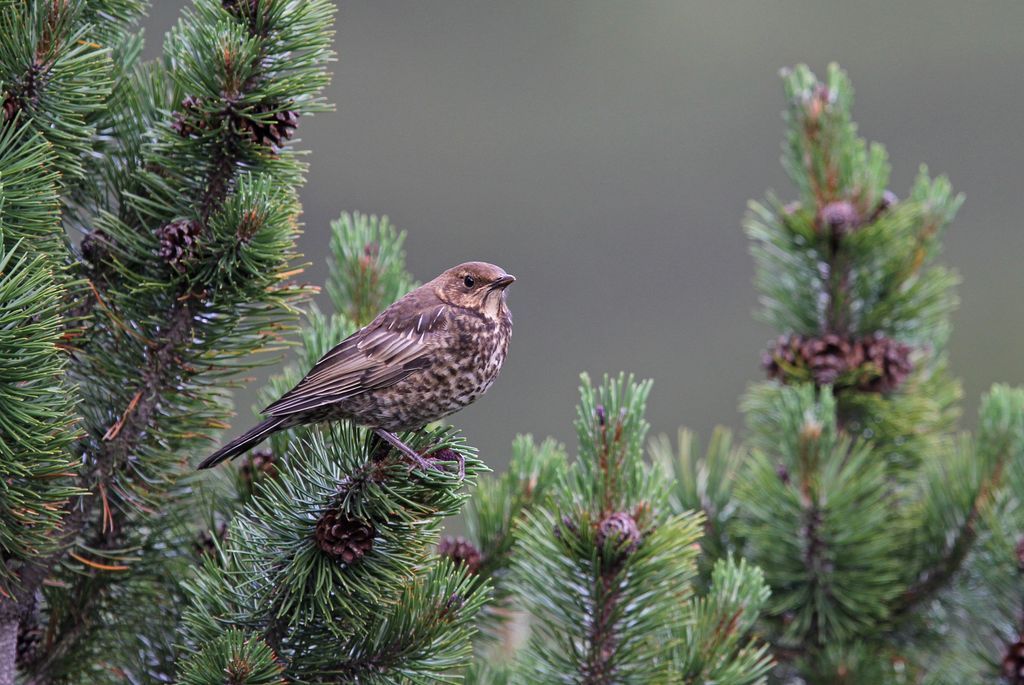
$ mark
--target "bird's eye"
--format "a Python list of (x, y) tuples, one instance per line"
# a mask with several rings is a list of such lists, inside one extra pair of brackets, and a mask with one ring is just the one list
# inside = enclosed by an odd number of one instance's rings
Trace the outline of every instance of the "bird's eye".
[(474, 278), (470, 275), (466, 275), (463, 280), (464, 284), (467, 288), (471, 288), (474, 286), (475, 282)]

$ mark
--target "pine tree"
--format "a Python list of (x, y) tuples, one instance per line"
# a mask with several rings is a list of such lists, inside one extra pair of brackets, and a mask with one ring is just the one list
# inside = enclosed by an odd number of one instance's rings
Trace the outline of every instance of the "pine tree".
[(762, 358), (769, 381), (751, 386), (742, 403), (748, 429), (744, 446), (734, 450), (728, 432), (718, 431), (705, 455), (699, 457), (691, 435), (683, 432), (676, 455), (664, 441), (656, 451), (678, 476), (673, 499), (679, 509), (700, 508), (706, 515), (707, 551), (716, 557), (738, 552), (761, 567), (772, 590), (764, 622), (780, 664), (772, 674), (777, 683), (921, 683), (1022, 682), (1020, 567), (1020, 482), (1024, 458), (1024, 391), (996, 385), (982, 401), (976, 437), (957, 432), (959, 384), (949, 376), (946, 351), (957, 276), (937, 262), (941, 234), (962, 202), (945, 178), (931, 179), (923, 167), (905, 200), (888, 191), (889, 165), (883, 147), (860, 140), (850, 117), (852, 90), (845, 73), (833, 64), (822, 83), (803, 65), (784, 72), (787, 137), (782, 161), (799, 194), (789, 205), (772, 196), (751, 204), (745, 223), (757, 269), (756, 284), (761, 294), (760, 317), (781, 333)]
[[(297, 284), (298, 189), (306, 170), (293, 146), (300, 119), (323, 109), (333, 7), (327, 0), (196, 0), (165, 40), (162, 60), (141, 62), (141, 0), (0, 0), (0, 685), (78, 683), (562, 683), (967, 682), (1024, 682), (1024, 537), (1024, 391), (996, 385), (982, 402), (977, 436), (957, 433), (959, 386), (948, 374), (946, 352), (956, 275), (936, 263), (941, 232), (961, 203), (946, 180), (921, 175), (904, 201), (889, 192), (885, 151), (860, 140), (850, 119), (851, 89), (834, 66), (822, 84), (803, 66), (786, 73), (789, 135), (784, 160), (800, 199), (754, 203), (747, 219), (766, 319), (782, 334), (763, 357), (769, 381), (752, 386), (743, 401), (748, 433), (741, 445), (720, 429), (702, 456), (686, 431), (676, 449), (661, 439), (645, 459), (647, 383), (624, 376), (582, 382), (574, 462), (554, 440), (515, 439), (509, 471), (495, 478), (455, 427), (438, 425), (402, 437), (434, 465), (416, 469), (367, 430), (345, 422), (281, 431), (264, 448), (201, 478), (191, 469), (232, 415), (229, 394), (244, 371), (272, 362), (298, 330), (297, 356), (261, 393), (269, 401), (291, 387), (322, 354), (416, 284), (404, 266), (403, 235), (384, 218), (345, 214), (331, 226), (327, 314), (308, 299), (317, 289)], [(465, 513), (465, 536), (449, 535), (450, 518)]]
[[(346, 423), (296, 428), (274, 437), (268, 450), (243, 458), (240, 465), (221, 469), (209, 492), (201, 570), (186, 584), (191, 604), (185, 616), (187, 653), (179, 665), (179, 680), (190, 683), (219, 683), (231, 672), (241, 684), (276, 678), (305, 683), (352, 682), (604, 683), (619, 682), (762, 682), (771, 661), (748, 633), (768, 595), (760, 571), (743, 562), (723, 561), (715, 568), (712, 588), (700, 598), (693, 591), (700, 516), (671, 514), (665, 474), (643, 460), (644, 406), (649, 385), (620, 378), (595, 389), (585, 380), (579, 423), (581, 458), (570, 468), (564, 448), (553, 441), (517, 437), (508, 471), (499, 477), (480, 476), (485, 466), (452, 428), (439, 427), (403, 438), (434, 455), (438, 469), (421, 472), (365, 430)], [(310, 309), (297, 362), (272, 378), (261, 399), (270, 400), (292, 386), (327, 349), (413, 285), (401, 248), (404, 236), (382, 218), (355, 214), (331, 224), (330, 314)], [(447, 521), (467, 503), (467, 537), (441, 536)], [(525, 619), (534, 636), (522, 650), (517, 647)], [(590, 587), (605, 587), (605, 596), (589, 604), (585, 596)], [(459, 478), (456, 460), (464, 463), (465, 480)]]
[[(168, 36), (162, 61), (140, 63), (141, 36), (131, 28), (146, 6), (137, 0), (0, 1), (0, 183), (3, 241), (0, 276), (5, 334), (0, 334), (0, 465), (6, 490), (0, 515), (0, 683), (14, 682), (16, 668), (25, 683), (166, 681), (172, 675), (176, 620), (183, 602), (178, 580), (190, 566), (193, 539), (186, 520), (192, 493), (188, 458), (225, 424), (229, 378), (260, 361), (287, 328), (304, 289), (293, 285), (298, 208), (296, 193), (304, 168), (289, 144), (300, 116), (325, 108), (319, 94), (327, 80), (332, 3), (261, 0), (243, 3), (198, 0)], [(82, 235), (77, 245), (64, 231)]]
[[(179, 679), (191, 683), (222, 683), (226, 671), (234, 668), (296, 682), (449, 682), (469, 664), (476, 616), (487, 599), (487, 586), (467, 566), (438, 555), (436, 548), (445, 519), (457, 514), (484, 465), (452, 428), (440, 427), (403, 437), (409, 446), (433, 456), (436, 470), (412, 469), (405, 457), (380, 442), (370, 431), (341, 422), (323, 426), (299, 427), (274, 436), (268, 450), (243, 458), (239, 467), (224, 467), (209, 496), (210, 546), (196, 578), (187, 584), (191, 604), (184, 617), (188, 653), (179, 666)], [(401, 234), (384, 218), (345, 214), (331, 226), (331, 274), (326, 287), (334, 309), (328, 316), (311, 306), (297, 361), (271, 380), (261, 396), (275, 399), (325, 352), (414, 285), (405, 268)], [(255, 675), (237, 678), (238, 683), (262, 683)]]
[(562, 472), (546, 502), (525, 512), (517, 534), (520, 541), (512, 565), (512, 585), (520, 604), (530, 617), (530, 638), (511, 670), (511, 682), (546, 683), (761, 683), (771, 664), (765, 649), (748, 635), (769, 595), (759, 568), (727, 558), (715, 564), (707, 590), (700, 596), (694, 587), (703, 516), (695, 512), (672, 513), (668, 504), (669, 482), (663, 470), (644, 461), (644, 443), (648, 426), (643, 416), (650, 382), (636, 382), (630, 377), (607, 378), (596, 388), (584, 374), (576, 422), (580, 453), (572, 466)]

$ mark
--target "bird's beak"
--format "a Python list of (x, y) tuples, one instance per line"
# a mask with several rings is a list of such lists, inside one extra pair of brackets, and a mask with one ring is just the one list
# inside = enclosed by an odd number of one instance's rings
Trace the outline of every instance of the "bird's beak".
[(515, 277), (509, 274), (506, 274), (496, 279), (490, 284), (489, 289), (492, 290), (504, 289), (516, 281)]

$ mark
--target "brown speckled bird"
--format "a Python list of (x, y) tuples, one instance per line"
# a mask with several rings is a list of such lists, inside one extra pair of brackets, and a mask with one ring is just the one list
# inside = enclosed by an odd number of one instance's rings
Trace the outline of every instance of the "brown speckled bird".
[(197, 467), (203, 470), (249, 450), (272, 433), (299, 425), (344, 419), (369, 428), (420, 466), (428, 466), (428, 462), (398, 439), (395, 432), (417, 430), (474, 402), (495, 381), (506, 356), (512, 324), (504, 290), (516, 279), (497, 266), (482, 262), (468, 262), (450, 269), (393, 303), (368, 324), (327, 352), (300, 382), (262, 412), (269, 417), (208, 457)]

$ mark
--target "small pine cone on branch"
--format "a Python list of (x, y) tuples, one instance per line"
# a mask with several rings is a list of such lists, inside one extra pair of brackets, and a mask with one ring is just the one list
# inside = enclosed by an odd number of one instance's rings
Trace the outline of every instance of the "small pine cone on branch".
[(202, 116), (199, 110), (201, 101), (193, 96), (186, 96), (181, 103), (181, 110), (173, 112), (171, 127), (180, 137), (189, 138), (208, 127)]
[(235, 16), (239, 16), (247, 9), (250, 14), (255, 14), (259, 5), (259, 0), (222, 0), (222, 5), (225, 10)]
[(891, 191), (887, 189), (883, 193), (882, 198), (875, 207), (870, 215), (867, 219), (866, 223), (873, 223), (890, 210), (895, 205), (899, 202), (898, 197)]
[(248, 491), (252, 491), (255, 484), (263, 480), (276, 478), (278, 474), (277, 461), (276, 455), (271, 450), (261, 450), (249, 453), (243, 460), (239, 470), (239, 476)]
[(828, 333), (818, 338), (812, 338), (805, 340), (801, 347), (802, 355), (817, 385), (833, 385), (846, 371), (859, 365), (861, 353), (857, 346), (852, 344), (844, 337), (834, 333)]
[(802, 335), (780, 335), (772, 349), (764, 352), (762, 356), (762, 365), (770, 379), (778, 380), (785, 383), (789, 380), (789, 374), (794, 369), (805, 367), (801, 350), (804, 340)]
[(16, 115), (20, 108), (17, 98), (12, 94), (3, 93), (4, 97), (2, 103), (2, 117), (0, 117), (0, 123), (6, 123), (12, 120)]
[(615, 561), (636, 551), (639, 546), (642, 536), (636, 521), (633, 516), (625, 512), (613, 512), (599, 522), (597, 532), (597, 542), (603, 549), (610, 545), (617, 557), (610, 561)]
[[(239, 117), (237, 121), (238, 130), (246, 132), (254, 142), (271, 148), (273, 152), (278, 152), (285, 143), (291, 139), (298, 125), (299, 113), (293, 110), (276, 111), (270, 115), (269, 120), (265, 118), (257, 119), (246, 117)], [(270, 105), (263, 104), (256, 107), (254, 114), (260, 116), (272, 112), (275, 108)]]
[(372, 525), (351, 517), (337, 506), (325, 512), (317, 523), (314, 535), (318, 548), (328, 555), (347, 564), (352, 564), (372, 550), (376, 531)]
[(859, 363), (860, 352), (848, 340), (837, 334), (829, 333), (819, 337), (809, 337), (798, 335), (780, 336), (776, 342), (774, 349), (764, 354), (762, 361), (769, 378), (777, 379), (783, 382), (792, 382), (794, 371), (803, 370), (816, 385), (833, 385), (844, 373)]
[(827, 333), (819, 337), (810, 337), (798, 335), (780, 336), (772, 349), (763, 354), (762, 363), (769, 378), (786, 382), (812, 380), (817, 385), (831, 385), (841, 388), (855, 387), (862, 392), (886, 393), (894, 391), (906, 380), (913, 368), (910, 358), (912, 347), (881, 335), (853, 339), (833, 333)]
[(110, 237), (101, 229), (95, 229), (84, 236), (80, 245), (80, 250), (83, 257), (94, 270), (107, 259), (110, 253), (111, 243)]
[(839, 239), (855, 231), (861, 224), (861, 218), (856, 208), (851, 202), (843, 200), (828, 203), (821, 208), (818, 213), (818, 230), (829, 230), (831, 235), (835, 239)]
[(184, 265), (194, 254), (201, 230), (200, 223), (194, 220), (180, 219), (164, 225), (157, 229), (157, 236), (159, 240), (158, 256), (179, 271), (184, 270)]
[(859, 389), (868, 392), (888, 393), (896, 389), (907, 379), (913, 368), (910, 358), (911, 347), (881, 335), (877, 335), (859, 340), (856, 346), (860, 348), (864, 366), (870, 366), (871, 373), (867, 373), (858, 385)]
[(1010, 685), (1024, 685), (1024, 635), (1021, 635), (1017, 641), (1008, 646), (1007, 652), (1003, 658), (1002, 663), (1003, 676)]
[(24, 670), (40, 656), (44, 638), (43, 628), (39, 624), (38, 617), (33, 615), (26, 618), (19, 624), (16, 646), (16, 664), (20, 669)]
[(482, 561), (482, 556), (479, 550), (469, 541), (461, 537), (444, 536), (441, 540), (438, 547), (439, 556), (450, 558), (455, 564), (465, 566), (470, 573), (475, 574), (479, 571)]

